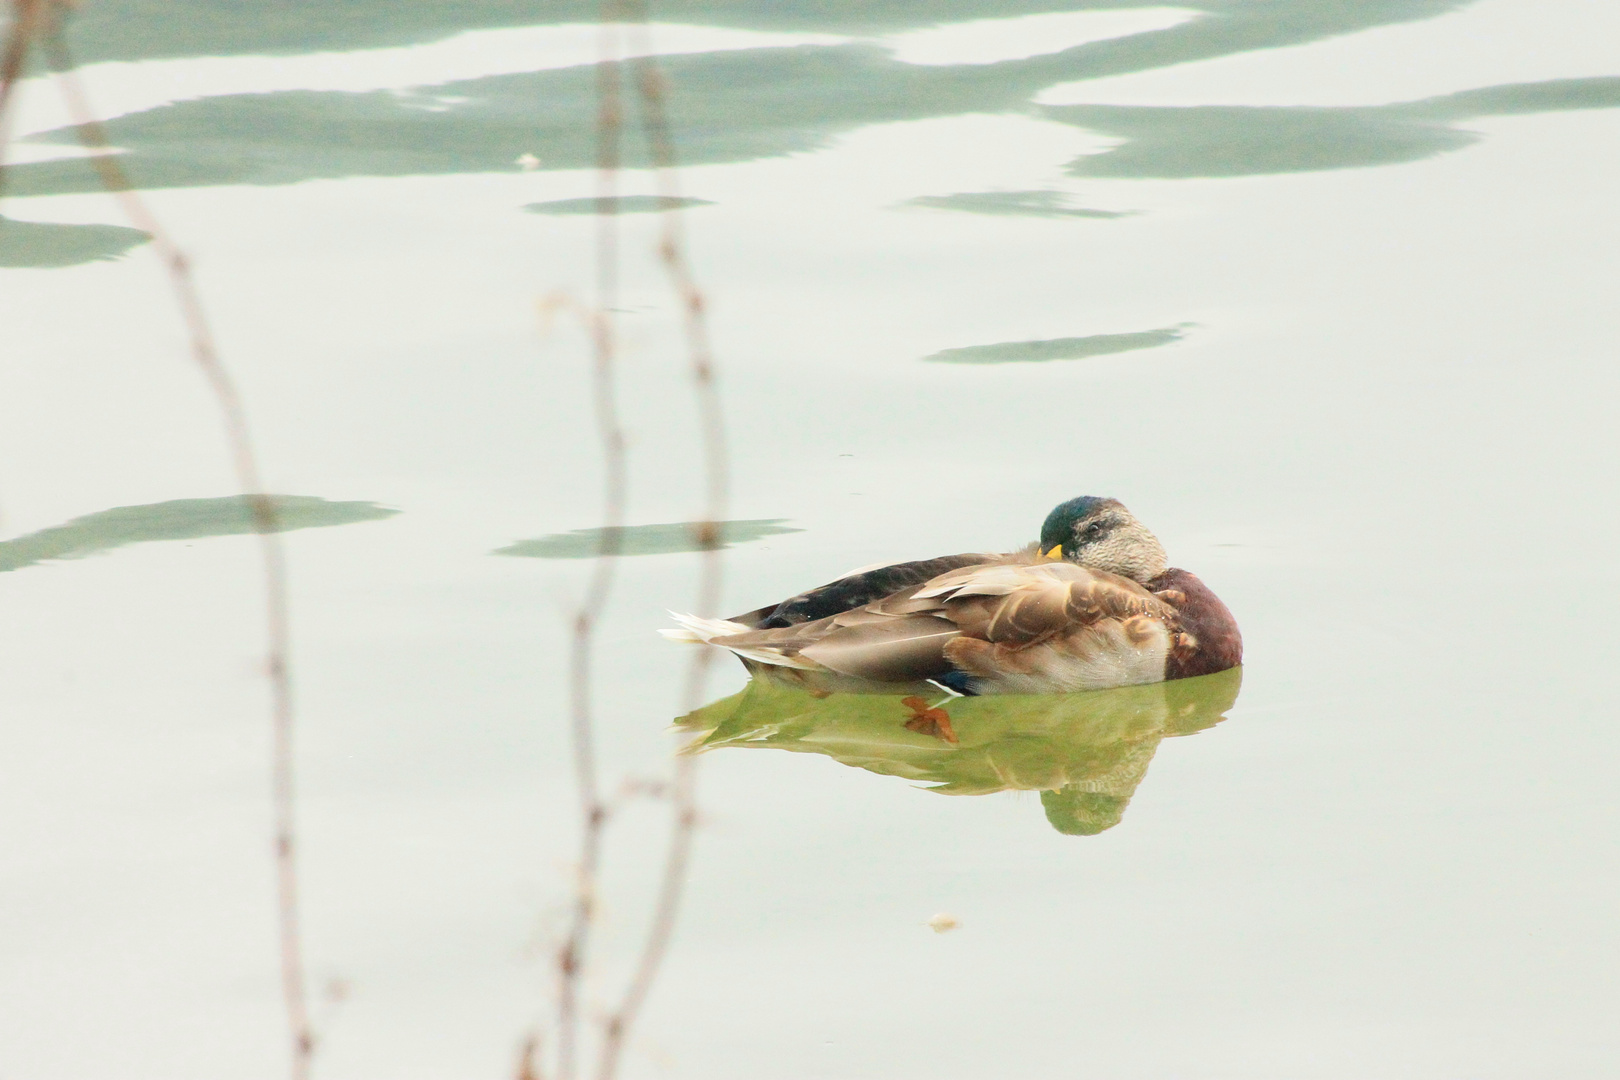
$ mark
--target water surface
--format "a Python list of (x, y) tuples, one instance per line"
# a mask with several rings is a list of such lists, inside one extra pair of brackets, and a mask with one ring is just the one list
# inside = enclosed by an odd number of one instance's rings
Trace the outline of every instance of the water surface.
[[(733, 462), (725, 611), (748, 611), (875, 561), (1024, 546), (1054, 503), (1082, 494), (1118, 496), (1234, 609), (1248, 644), (1240, 697), (1181, 727), (1155, 691), (1119, 711), (951, 717), (958, 744), (912, 728), (900, 702), (878, 717), (799, 702), (699, 757), (704, 822), (679, 935), (625, 1066), (631, 1077), (966, 1079), (1000, 1075), (1272, 1080), (1609, 1078), (1618, 1064), (1616, 738), (1605, 619), (1618, 588), (1614, 345), (1620, 114), (1610, 9), (1560, 0), (1199, 0), (1195, 3), (691, 3), (657, 6), (675, 122), (692, 259), (709, 301)], [(510, 1076), (522, 1033), (543, 1015), (576, 832), (563, 700), (568, 628), (602, 514), (585, 336), (554, 295), (590, 295), (594, 220), (594, 162), (587, 3), (187, 4), (185, 15), (109, 0), (83, 6), (72, 35), (115, 145), (194, 265), (274, 489), (354, 512), (285, 534), (293, 591), (303, 885), (323, 1078)], [(49, 1078), (280, 1076), (283, 1046), (273, 933), (260, 581), (219, 429), (153, 256), (77, 159), (45, 86), (28, 83), (0, 230), (0, 551), (9, 552), (0, 625), (1, 1072)], [(664, 775), (687, 653), (655, 632), (694, 603), (698, 444), (676, 306), (655, 252), (664, 212), (625, 214), (619, 324), (634, 536), (597, 648), (602, 767), (610, 782)], [(635, 801), (612, 833), (594, 1003), (622, 987), (664, 829), (655, 806)], [(617, 194), (657, 210), (661, 191), (634, 136)], [(726, 659), (709, 699), (755, 693)]]

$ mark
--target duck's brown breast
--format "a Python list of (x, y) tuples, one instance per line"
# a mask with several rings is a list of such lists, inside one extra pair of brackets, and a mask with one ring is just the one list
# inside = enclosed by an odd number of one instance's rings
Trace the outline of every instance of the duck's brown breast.
[(1232, 668), (1242, 663), (1242, 638), (1234, 617), (1221, 600), (1194, 574), (1177, 568), (1170, 568), (1146, 583), (1148, 588), (1171, 603), (1177, 610), (1179, 632), (1166, 658), (1165, 678), (1169, 680), (1199, 676)]

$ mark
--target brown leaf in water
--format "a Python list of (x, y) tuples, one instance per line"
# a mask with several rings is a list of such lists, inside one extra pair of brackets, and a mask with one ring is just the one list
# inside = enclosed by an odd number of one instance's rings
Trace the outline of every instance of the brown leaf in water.
[(913, 696), (901, 698), (901, 704), (907, 707), (914, 714), (903, 724), (907, 729), (932, 736), (954, 745), (958, 743), (958, 738), (951, 723), (948, 713), (942, 708), (930, 708), (923, 699)]

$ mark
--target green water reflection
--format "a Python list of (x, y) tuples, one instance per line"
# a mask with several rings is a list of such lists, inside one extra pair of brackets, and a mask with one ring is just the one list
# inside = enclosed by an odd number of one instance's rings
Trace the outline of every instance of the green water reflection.
[(975, 192), (916, 197), (906, 200), (900, 206), (952, 210), (986, 215), (1049, 218), (1073, 218), (1112, 219), (1129, 216), (1132, 211), (1110, 211), (1071, 206), (1066, 193), (1047, 190)]
[[(1192, 5), (1206, 14), (1176, 26), (1077, 46), (1042, 56), (984, 64), (917, 65), (900, 62), (883, 46), (860, 43), (752, 49), (664, 57), (679, 159), (692, 165), (740, 162), (818, 149), (837, 136), (871, 124), (991, 112), (1033, 114), (1124, 138), (1124, 144), (1070, 163), (1076, 175), (1132, 177), (1233, 176), (1411, 161), (1468, 145), (1479, 136), (1452, 125), (1478, 117), (1620, 105), (1620, 79), (1592, 78), (1490, 87), (1421, 101), (1360, 108), (1151, 108), (1120, 106), (1035, 106), (1033, 96), (1053, 85), (1315, 40), (1387, 23), (1425, 18), (1462, 6), (1445, 0), (1332, 3), (1321, 0), (1232, 0)], [(240, 93), (183, 101), (115, 118), (107, 127), (137, 185), (152, 188), (231, 184), (282, 184), (317, 178), (511, 171), (522, 154), (536, 154), (547, 171), (587, 168), (595, 162), (593, 67), (574, 67), (443, 83), (406, 91)], [(835, 29), (852, 23), (893, 28), (1020, 11), (967, 4), (915, 4), (884, 15), (857, 4), (795, 5), (774, 17), (735, 10), (769, 5), (676, 5), (660, 8), (660, 18), (706, 24)], [(414, 31), (401, 28), (405, 41), (470, 26), (573, 21), (590, 17), (555, 6), (543, 17), (523, 16), (513, 4), (449, 5)], [(7, 186), (17, 195), (96, 191), (100, 181), (82, 158), (12, 165)], [(381, 9), (312, 19), (303, 43), (310, 48), (333, 46), (320, 27), (382, 25)], [(255, 21), (274, 24), (273, 38), (290, 50), (296, 40), (291, 23), (256, 9), (240, 30), (248, 41)], [(625, 166), (650, 165), (641, 139), (628, 139)], [(73, 142), (75, 134), (65, 128), (32, 137), (43, 142)], [(1031, 6), (1030, 10), (1083, 10), (1079, 4)], [(230, 21), (222, 9), (198, 26)], [(95, 38), (93, 18), (75, 32)]]
[[(674, 522), (621, 527), (618, 531), (617, 554), (626, 556), (665, 554), (702, 551), (706, 548), (699, 536), (700, 522)], [(593, 558), (601, 551), (605, 529), (589, 528), (520, 541), (496, 550), (491, 554), (554, 559), (576, 559)], [(729, 547), (765, 537), (804, 531), (782, 524), (787, 519), (752, 519), (719, 522), (720, 547)]]
[(1241, 685), (1241, 668), (1212, 675), (1157, 684), (1069, 695), (1013, 695), (955, 699), (944, 705), (958, 743), (905, 727), (918, 711), (897, 695), (836, 694), (820, 697), (764, 679), (753, 679), (744, 690), (679, 718), (677, 725), (699, 736), (692, 749), (700, 752), (726, 747), (766, 748), (822, 754), (847, 765), (933, 785), (929, 790), (949, 795), (981, 795), (1010, 790), (1038, 790), (1049, 824), (1062, 833), (1089, 835), (1117, 826), (1163, 738), (1201, 731), (1219, 722), (1235, 702)]
[(1385, 106), (1328, 108), (1215, 106), (1160, 108), (1091, 105), (1051, 106), (1040, 110), (1047, 117), (1126, 140), (1105, 152), (1075, 158), (1066, 171), (1082, 177), (1179, 178), (1258, 175), (1404, 163), (1469, 146), (1483, 136), (1451, 125), (1487, 117), (1615, 107), (1620, 104), (1620, 78), (1596, 77), (1496, 86)]
[[(1451, 124), (1482, 117), (1620, 105), (1620, 79), (1607, 77), (1497, 86), (1421, 101), (1355, 108), (1241, 107), (1033, 106), (1029, 100), (1048, 85), (1081, 76), (1049, 57), (999, 64), (928, 67), (902, 64), (874, 45), (766, 49), (669, 57), (661, 65), (671, 81), (678, 155), (688, 165), (735, 163), (821, 149), (837, 136), (871, 124), (985, 112), (1027, 112), (1125, 139), (1106, 152), (1081, 156), (1067, 166), (1076, 175), (1120, 177), (1237, 176), (1410, 162), (1469, 145), (1480, 137)], [(517, 156), (533, 151), (547, 170), (583, 169), (595, 162), (594, 71), (578, 67), (453, 82), (406, 92), (293, 91), (218, 96), (176, 103), (112, 119), (106, 126), (135, 184), (144, 188), (293, 183), (309, 179), (514, 171)], [(83, 157), (8, 166), (8, 191), (19, 196), (99, 191), (100, 179)], [(634, 138), (626, 143), (626, 167), (650, 167), (644, 147)], [(71, 128), (31, 135), (29, 141), (71, 144), (77, 140)]]
[(527, 204), (522, 209), (535, 213), (563, 215), (595, 214), (604, 211), (619, 214), (645, 213), (713, 205), (711, 200), (687, 197), (670, 197), (647, 195), (574, 198)]
[(924, 357), (924, 361), (959, 364), (994, 364), (1070, 360), (1156, 347), (1182, 340), (1185, 329), (1185, 325), (1130, 333), (1092, 335), (1083, 337), (988, 344), (947, 349)]
[[(243, 496), (217, 498), (187, 499), (113, 508), (73, 519), (63, 524), (0, 542), (0, 572), (16, 570), (48, 560), (75, 559), (137, 543), (244, 534), (256, 531), (253, 516)], [(279, 532), (347, 524), (393, 516), (400, 511), (366, 501), (332, 502), (315, 496), (271, 495)]]
[(0, 267), (53, 268), (115, 259), (151, 239), (146, 232), (128, 227), (98, 224), (65, 224), (22, 221), (0, 218)]
[[(103, 0), (83, 6), (74, 19), (73, 40), (83, 61), (209, 55), (284, 54), (406, 45), (436, 40), (474, 29), (595, 22), (602, 12), (600, 0), (549, 0), (544, 5), (515, 0), (364, 0), (335, 4), (322, 0), (280, 0), (273, 4), (244, 4), (237, 0), (188, 0), (181, 19), (165, 0)], [(888, 33), (958, 21), (1073, 11), (1117, 11), (1165, 6), (1163, 0), (778, 0), (766, 4), (733, 0), (661, 0), (650, 8), (658, 21), (754, 30), (850, 33)], [(1122, 62), (1137, 63), (1158, 56), (1163, 64), (1246, 49), (1296, 43), (1385, 24), (1426, 19), (1466, 6), (1467, 0), (1194, 0), (1173, 5), (1207, 14), (1182, 33), (1164, 31), (1122, 54)]]

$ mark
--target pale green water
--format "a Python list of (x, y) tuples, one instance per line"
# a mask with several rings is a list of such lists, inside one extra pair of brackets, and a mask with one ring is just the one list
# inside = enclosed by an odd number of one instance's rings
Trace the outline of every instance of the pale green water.
[[(1234, 608), (1248, 642), (1241, 697), (1180, 714), (1151, 694), (1085, 710), (984, 715), (950, 748), (884, 704), (772, 703), (729, 715), (734, 742), (700, 756), (704, 826), (681, 930), (626, 1067), (627, 1076), (727, 1078), (1609, 1078), (1618, 1068), (1616, 731), (1606, 617), (1620, 586), (1614, 416), (1620, 99), (1614, 12), (1574, 1), (1229, 0), (1164, 7), (918, 1), (878, 5), (689, 3), (654, 8), (674, 96), (694, 264), (709, 296), (735, 457), (726, 609), (742, 612), (870, 562), (1026, 544), (1053, 503), (1081, 493), (1120, 497)], [(150, 6), (87, 3), (74, 36), (112, 137), (193, 262), (250, 411), (271, 488), (290, 497), (306, 925), (313, 982), (346, 981), (349, 997), (322, 1019), (320, 1078), (509, 1077), (520, 1034), (545, 1011), (575, 832), (562, 709), (565, 631), (600, 515), (583, 335), (564, 317), (542, 331), (536, 299), (591, 283), (591, 71), (594, 6), (503, 2)], [(44, 86), (26, 85), (0, 228), (0, 682), (1, 1074), (36, 1078), (282, 1076), (274, 948), (258, 570), (218, 430), (153, 258), (80, 162), (57, 161), (65, 119)], [(621, 318), (634, 532), (600, 657), (604, 769), (610, 780), (662, 772), (685, 654), (653, 632), (693, 601), (696, 438), (673, 304), (652, 252), (659, 214), (627, 215)], [(644, 807), (613, 834), (598, 1000), (620, 985), (663, 829)], [(657, 210), (651, 176), (622, 176), (626, 210)], [(712, 681), (717, 701), (746, 686), (729, 660)], [(1010, 790), (954, 798), (917, 789), (938, 783)]]

